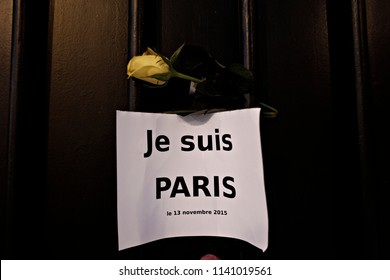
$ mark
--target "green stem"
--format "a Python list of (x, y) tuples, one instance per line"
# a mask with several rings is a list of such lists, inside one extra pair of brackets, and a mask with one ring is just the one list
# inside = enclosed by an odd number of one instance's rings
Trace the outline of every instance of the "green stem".
[(260, 106), (262, 106), (266, 108), (272, 112), (262, 112), (265, 117), (272, 118), (276, 118), (278, 114), (278, 110), (273, 107), (262, 102), (260, 102)]
[(199, 111), (194, 109), (190, 109), (188, 110), (177, 110), (169, 111), (165, 111), (162, 113), (170, 114), (174, 114), (183, 115), (183, 114), (185, 115), (193, 113)]
[(201, 80), (196, 78), (185, 74), (183, 74), (172, 69), (171, 68), (172, 76), (173, 77), (175, 77), (191, 81), (196, 83), (200, 83), (203, 81)]

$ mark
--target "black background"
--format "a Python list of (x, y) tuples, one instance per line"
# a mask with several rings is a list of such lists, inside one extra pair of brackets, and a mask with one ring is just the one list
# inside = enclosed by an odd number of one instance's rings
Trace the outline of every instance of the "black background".
[[(390, 4), (388, 0), (315, 1), (311, 0), (281, 1), (196, 0), (132, 1), (119, 0), (53, 1), (1, 0), (0, 7), (0, 128), (1, 259), (198, 259), (206, 253), (213, 253), (224, 259), (372, 259), (389, 258), (388, 202), (389, 196), (389, 125), (390, 61), (389, 57), (390, 23)], [(226, 238), (204, 237), (166, 239), (119, 252), (117, 247), (116, 198), (115, 110), (149, 110), (153, 104), (168, 102), (162, 98), (142, 97), (142, 91), (126, 78), (126, 65), (132, 55), (141, 53), (147, 46), (157, 47), (162, 53), (169, 55), (184, 42), (203, 46), (221, 61), (245, 63), (252, 69), (256, 79), (256, 90), (251, 97), (251, 106), (257, 106), (261, 100), (280, 110), (279, 118), (273, 120), (263, 119), (261, 125), (265, 179), (270, 220), (269, 247), (265, 253), (242, 241)]]

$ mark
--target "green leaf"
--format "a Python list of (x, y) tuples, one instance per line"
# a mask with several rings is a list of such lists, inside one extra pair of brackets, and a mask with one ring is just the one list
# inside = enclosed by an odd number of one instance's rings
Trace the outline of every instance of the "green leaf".
[(217, 84), (215, 81), (209, 80), (205, 80), (197, 85), (196, 88), (196, 92), (205, 96), (209, 96), (216, 97), (224, 96), (226, 90), (224, 85)]
[(170, 59), (170, 61), (173, 65), (174, 64), (178, 57), (181, 51), (185, 44), (184, 42), (173, 54)]
[(237, 94), (243, 94), (248, 93), (252, 90), (253, 84), (253, 75), (251, 71), (250, 71), (242, 65), (240, 64), (232, 64), (228, 66), (227, 66), (225, 70), (226, 70), (226, 78), (228, 83), (236, 86)]

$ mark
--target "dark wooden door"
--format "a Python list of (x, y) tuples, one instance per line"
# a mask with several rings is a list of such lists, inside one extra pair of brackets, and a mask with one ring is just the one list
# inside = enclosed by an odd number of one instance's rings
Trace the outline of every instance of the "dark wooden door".
[[(1, 197), (1, 258), (30, 259), (196, 259), (209, 252), (226, 259), (360, 259), (389, 257), (388, 222), (389, 156), (388, 109), (390, 87), (389, 78), (389, 20), (390, 5), (387, 0), (318, 1), (240, 0), (189, 0), (41, 1), (3, 0), (0, 7), (1, 79), (0, 113)], [(162, 240), (119, 252), (117, 248), (116, 195), (115, 110), (153, 111), (168, 106), (172, 99), (153, 96), (126, 79), (126, 66), (129, 58), (142, 52), (148, 46), (155, 47), (165, 54), (170, 54), (184, 42), (202, 46), (223, 63), (236, 62), (245, 64), (255, 74), (255, 90), (250, 97), (250, 106), (258, 106), (261, 101), (276, 107), (280, 113), (276, 119), (262, 119), (261, 126), (265, 180), (270, 221), (269, 248), (264, 253), (241, 240), (212, 237), (190, 237)]]

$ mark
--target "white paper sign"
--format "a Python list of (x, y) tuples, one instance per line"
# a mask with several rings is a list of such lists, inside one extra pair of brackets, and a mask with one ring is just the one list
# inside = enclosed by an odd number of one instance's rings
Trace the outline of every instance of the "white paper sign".
[(117, 111), (117, 182), (119, 250), (169, 237), (190, 236), (219, 236), (237, 238), (248, 242), (265, 251), (268, 243), (268, 220), (264, 185), (260, 133), (260, 108), (254, 108), (209, 114), (182, 116), (171, 114), (161, 114)]

